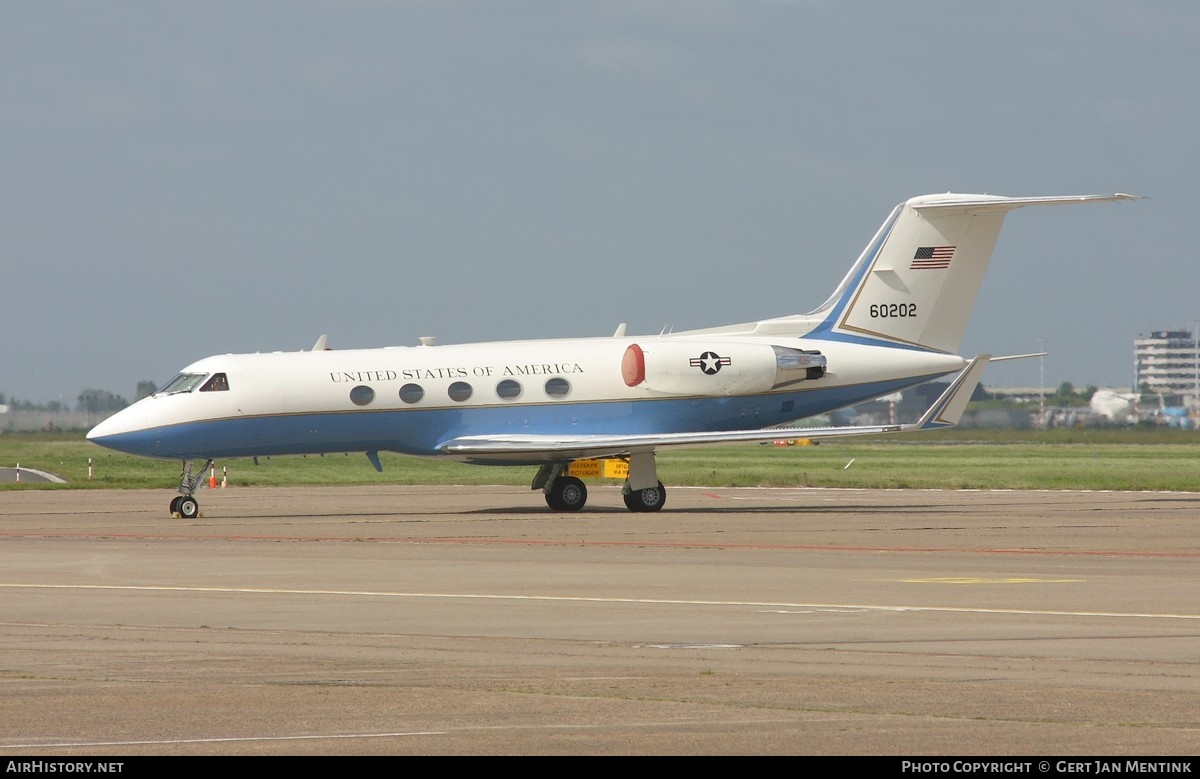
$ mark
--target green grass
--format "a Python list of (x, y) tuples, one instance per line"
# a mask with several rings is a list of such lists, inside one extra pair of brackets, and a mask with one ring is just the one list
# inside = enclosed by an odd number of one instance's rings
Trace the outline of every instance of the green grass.
[[(798, 486), (868, 488), (1029, 489), (1082, 489), (1200, 491), (1200, 431), (1139, 429), (1019, 431), (959, 429), (905, 436), (852, 438), (813, 445), (781, 446), (750, 444), (661, 451), (658, 457), (660, 478), (667, 485), (702, 486)], [(531, 467), (486, 467), (380, 453), (385, 471), (377, 473), (363, 454), (247, 459), (216, 462), (217, 479), (227, 478), (231, 486), (359, 485), (372, 484), (495, 484), (528, 486), (536, 470)], [(181, 464), (120, 455), (87, 442), (81, 433), (0, 434), (0, 466), (48, 471), (68, 480), (64, 485), (40, 482), (0, 483), (0, 491), (19, 489), (78, 489), (175, 488)]]

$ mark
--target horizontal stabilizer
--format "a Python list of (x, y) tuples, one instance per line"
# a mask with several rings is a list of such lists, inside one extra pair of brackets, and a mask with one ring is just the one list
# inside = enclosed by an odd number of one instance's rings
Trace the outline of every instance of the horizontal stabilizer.
[(1126, 200), (1139, 200), (1140, 196), (1123, 193), (1111, 194), (1028, 197), (994, 197), (953, 199), (952, 197), (932, 202), (913, 203), (913, 209), (921, 213), (942, 212), (951, 212), (969, 210), (974, 213), (998, 212), (1003, 213), (1029, 205), (1063, 205), (1096, 202), (1116, 202)]
[(1042, 357), (1047, 356), (1048, 352), (1039, 352), (1035, 353), (1031, 353), (997, 356), (990, 357), (990, 362), (999, 362), (1020, 359), (1026, 359), (1034, 357)]

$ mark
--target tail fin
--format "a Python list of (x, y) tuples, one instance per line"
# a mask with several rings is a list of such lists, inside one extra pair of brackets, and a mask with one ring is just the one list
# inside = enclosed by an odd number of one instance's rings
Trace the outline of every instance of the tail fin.
[[(1118, 193), (1110, 195), (1016, 198), (984, 195), (952, 194), (918, 196), (898, 205), (828, 301), (806, 318), (821, 320), (812, 336), (848, 340), (882, 341), (954, 354), (959, 347), (1006, 213), (1027, 205), (1052, 205), (1137, 199), (1132, 195)], [(786, 318), (759, 323), (774, 331)]]

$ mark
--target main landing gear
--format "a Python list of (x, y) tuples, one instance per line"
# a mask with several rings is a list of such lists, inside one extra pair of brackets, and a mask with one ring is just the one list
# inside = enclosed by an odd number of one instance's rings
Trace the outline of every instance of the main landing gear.
[[(622, 489), (622, 494), (625, 505), (631, 512), (656, 512), (662, 509), (666, 501), (666, 489), (656, 475), (656, 468), (652, 452), (629, 457), (629, 475)], [(581, 510), (587, 501), (587, 488), (583, 481), (565, 473), (570, 462), (560, 462), (541, 466), (531, 485), (531, 489), (542, 489), (548, 507), (554, 512), (572, 512)], [(648, 485), (635, 488), (633, 484)]]
[(666, 489), (660, 480), (655, 487), (646, 488), (639, 490), (632, 490), (627, 481), (623, 488), (622, 494), (626, 507), (633, 512), (657, 512), (666, 504)]
[(576, 477), (560, 475), (549, 482), (544, 488), (546, 503), (552, 510), (566, 512), (579, 510), (585, 505), (587, 498), (587, 492), (586, 485)]
[[(199, 501), (193, 496), (201, 477), (193, 474), (194, 460), (184, 460), (178, 490), (180, 494), (173, 499), (170, 504), (170, 511), (173, 518), (192, 519), (198, 517), (200, 513)], [(214, 463), (210, 458), (200, 472), (208, 469)]]

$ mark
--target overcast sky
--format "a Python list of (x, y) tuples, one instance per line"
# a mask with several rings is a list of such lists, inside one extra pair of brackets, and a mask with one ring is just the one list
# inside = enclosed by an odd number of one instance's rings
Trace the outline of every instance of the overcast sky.
[(78, 2), (0, 2), (0, 390), (9, 399), (74, 402), (83, 388), (106, 389), (133, 400), (139, 380), (165, 384), (182, 366), (213, 353), (307, 349), (325, 332), (335, 348), (519, 338), (610, 335), (621, 321), (635, 334), (704, 327), (809, 311), (824, 301), (895, 204), (913, 195), (950, 191), (1025, 196), (1131, 192), (1148, 199), (1115, 204), (1023, 209), (1009, 214), (961, 350), (1001, 355), (1048, 349), (1049, 357), (991, 365), (983, 384), (996, 387), (1072, 384), (1129, 387), (1133, 380), (1133, 339), (1158, 329), (1193, 329), (1200, 314), (1200, 269), (1187, 242), (1200, 215), (1200, 3), (1151, 0), (828, 2), (797, 0), (482, 1)]

